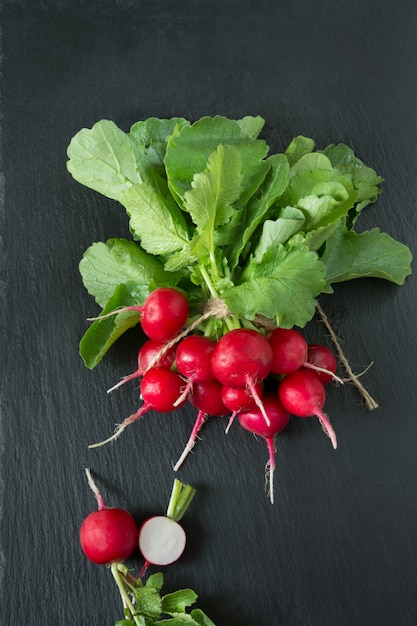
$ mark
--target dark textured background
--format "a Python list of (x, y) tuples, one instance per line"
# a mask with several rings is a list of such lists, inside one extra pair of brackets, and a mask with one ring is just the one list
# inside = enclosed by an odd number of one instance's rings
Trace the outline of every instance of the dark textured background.
[[(108, 397), (104, 390), (134, 368), (139, 333), (131, 331), (94, 372), (86, 370), (78, 355), (78, 342), (96, 305), (85, 292), (76, 269), (82, 254), (92, 241), (128, 235), (126, 218), (117, 205), (74, 182), (66, 171), (66, 148), (73, 134), (103, 117), (112, 119), (126, 131), (138, 119), (181, 115), (192, 120), (219, 112), (234, 118), (257, 113), (266, 118), (264, 134), (273, 152), (283, 150), (295, 134), (311, 135), (319, 147), (338, 141), (350, 144), (361, 158), (386, 178), (383, 195), (364, 214), (359, 225), (364, 229), (377, 226), (413, 247), (416, 243), (417, 157), (417, 4), (412, 0), (351, 1), (271, 0), (213, 1), (26, 1), (2, 2), (2, 155), (5, 190), (1, 216), (2, 246), (1, 462), (2, 466), (2, 622), (39, 626), (107, 626), (122, 616), (119, 596), (108, 571), (85, 561), (78, 544), (78, 529), (84, 516), (96, 507), (82, 470), (92, 467), (107, 504), (130, 507), (139, 522), (145, 515), (166, 509), (173, 477), (170, 464), (178, 457), (191, 429), (194, 414), (186, 409), (176, 417), (149, 415), (111, 446), (88, 451), (87, 444), (109, 434), (114, 425), (138, 406), (134, 385)], [(416, 277), (411, 277), (402, 288), (372, 279), (342, 285), (322, 301), (356, 372), (375, 361), (363, 381), (380, 403), (378, 411), (367, 412), (353, 388), (331, 389), (326, 406), (338, 434), (339, 448), (335, 453), (315, 420), (294, 420), (277, 443), (276, 504), (271, 506), (263, 488), (267, 446), (235, 427), (226, 439), (222, 420), (211, 420), (179, 477), (197, 487), (198, 494), (184, 521), (190, 539), (184, 559), (165, 571), (166, 591), (189, 585), (200, 594), (199, 603), (219, 626), (412, 626), (417, 623), (417, 524)], [(305, 329), (307, 338), (327, 341), (321, 325), (314, 321)]]

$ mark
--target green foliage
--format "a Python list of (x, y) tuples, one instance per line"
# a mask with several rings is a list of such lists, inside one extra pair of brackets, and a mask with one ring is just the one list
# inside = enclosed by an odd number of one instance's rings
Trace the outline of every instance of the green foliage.
[[(103, 314), (115, 308), (140, 304), (153, 288), (163, 285), (179, 286), (190, 294), (198, 312), (209, 297), (223, 298), (232, 313), (244, 322), (262, 314), (280, 326), (304, 326), (313, 316), (317, 298), (322, 292), (331, 293), (333, 283), (366, 276), (381, 278), (401, 285), (411, 272), (411, 254), (408, 247), (376, 229), (358, 234), (354, 229), (362, 210), (377, 199), (383, 179), (361, 161), (348, 146), (331, 144), (322, 151), (315, 149), (314, 140), (300, 135), (294, 138), (284, 153), (268, 155), (269, 148), (264, 140), (259, 138), (265, 121), (259, 116), (232, 120), (222, 116), (206, 117), (193, 123), (178, 117), (167, 120), (152, 118), (134, 123), (129, 133), (125, 133), (109, 120), (102, 120), (75, 135), (68, 148), (68, 170), (76, 180), (121, 203), (128, 213), (133, 241), (118, 239), (92, 244), (79, 265), (85, 287), (103, 309)], [(81, 353), (88, 367), (94, 367), (117, 338), (139, 320), (139, 316), (125, 313), (95, 321), (80, 343)], [(210, 328), (219, 331), (219, 324), (211, 323)]]

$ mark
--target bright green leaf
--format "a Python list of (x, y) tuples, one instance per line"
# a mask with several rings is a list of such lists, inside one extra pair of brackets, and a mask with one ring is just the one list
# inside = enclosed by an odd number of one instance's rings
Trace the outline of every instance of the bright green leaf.
[(321, 258), (326, 270), (326, 280), (330, 283), (336, 283), (363, 277), (375, 277), (385, 279), (400, 285), (404, 283), (405, 279), (411, 272), (412, 254), (408, 247), (376, 228), (359, 234), (353, 231), (337, 232), (327, 240), (325, 251)]
[(146, 253), (134, 242), (124, 239), (112, 238), (105, 243), (101, 242), (94, 243), (87, 249), (79, 265), (81, 275), (86, 288), (100, 306), (104, 307), (118, 285), (132, 283), (143, 287), (149, 285), (152, 280), (157, 284), (175, 284), (175, 276), (164, 271), (162, 263), (154, 257)]
[(152, 574), (147, 578), (146, 582), (146, 586), (151, 587), (158, 591), (158, 593), (162, 589), (164, 582), (164, 577), (161, 571), (156, 573)]
[(215, 626), (214, 622), (200, 609), (193, 609), (190, 614), (191, 616), (199, 626)]
[(295, 164), (300, 158), (309, 153), (313, 151), (315, 144), (313, 140), (307, 137), (300, 135), (294, 138), (289, 145), (285, 152), (288, 161), (291, 166)]
[(237, 266), (240, 256), (246, 245), (258, 227), (265, 218), (274, 202), (283, 194), (288, 184), (289, 168), (287, 158), (283, 154), (273, 155), (267, 159), (270, 169), (256, 197), (252, 198), (246, 207), (241, 210), (233, 216), (229, 229), (227, 225), (222, 234), (223, 238), (228, 235), (229, 248), (225, 252), (229, 261), (229, 265), (232, 270)]
[(196, 235), (193, 240), (193, 251), (200, 259), (214, 253), (214, 233), (217, 227), (226, 223), (234, 213), (233, 204), (240, 195), (241, 165), (240, 154), (234, 147), (219, 145), (216, 151), (209, 157), (207, 167), (204, 171), (195, 175), (192, 184), (192, 188), (184, 194), (184, 208), (190, 214), (193, 221), (196, 225)]
[(153, 144), (164, 144), (166, 145), (169, 138), (174, 131), (178, 124), (180, 126), (190, 123), (182, 117), (176, 117), (168, 119), (160, 119), (155, 117), (151, 117), (145, 120), (136, 122), (130, 129), (130, 134), (138, 144), (148, 147)]
[(240, 284), (225, 291), (222, 295), (230, 310), (240, 317), (253, 319), (258, 313), (275, 320), (280, 327), (290, 328), (295, 325), (302, 327), (313, 317), (316, 303), (315, 299), (321, 292), (325, 285), (324, 274), (324, 267), (315, 253), (304, 246), (292, 247), (287, 252), (282, 244), (272, 246), (264, 252), (262, 258), (251, 259), (242, 275)]
[(247, 116), (239, 120), (236, 121), (244, 134), (253, 139), (257, 138), (264, 126), (265, 121), (262, 117), (258, 116), (255, 117), (251, 116)]
[[(86, 366), (91, 369), (98, 365), (102, 358), (117, 339), (130, 328), (136, 325), (139, 321), (139, 313), (134, 311), (128, 311), (104, 318), (99, 318), (92, 323), (84, 335), (80, 342), (80, 354)], [(102, 311), (102, 315), (110, 313), (121, 307), (131, 306), (135, 305), (142, 304), (147, 294), (147, 290), (141, 290), (141, 287), (135, 284), (122, 284), (117, 286), (111, 298), (108, 300), (107, 305)]]
[(171, 593), (167, 594), (163, 596), (162, 601), (162, 611), (167, 614), (178, 613), (186, 613), (186, 608), (192, 606), (196, 601), (198, 596), (193, 590), (189, 589), (182, 589)]
[(77, 181), (86, 186), (93, 189), (110, 198), (118, 200), (122, 192), (134, 184), (142, 181), (138, 163), (145, 158), (144, 147), (139, 146), (111, 120), (100, 120), (90, 129), (85, 128), (81, 130), (72, 138), (67, 151), (69, 159), (67, 166), (68, 170)]
[(120, 201), (125, 207), (130, 219), (130, 229), (135, 238), (139, 240), (143, 249), (154, 255), (164, 255), (187, 247), (188, 239), (188, 229), (183, 215), (177, 205), (171, 200), (166, 199), (153, 188), (143, 183), (133, 186), (122, 194)]
[(379, 187), (383, 180), (373, 169), (365, 165), (360, 159), (356, 157), (352, 149), (344, 144), (335, 145), (331, 143), (323, 152), (330, 160), (334, 169), (346, 177), (350, 177), (353, 185), (357, 192), (357, 202), (361, 204), (361, 208), (372, 202), (374, 202), (381, 191)]
[(206, 169), (209, 157), (221, 144), (233, 146), (239, 150), (241, 161), (241, 179), (244, 183), (239, 200), (240, 205), (246, 203), (262, 182), (269, 168), (268, 164), (263, 160), (268, 151), (268, 147), (263, 140), (253, 139), (244, 132), (238, 122), (221, 116), (202, 118), (190, 126), (184, 126), (171, 136), (168, 142), (165, 163), (170, 189), (180, 204), (184, 195), (191, 187), (194, 176)]

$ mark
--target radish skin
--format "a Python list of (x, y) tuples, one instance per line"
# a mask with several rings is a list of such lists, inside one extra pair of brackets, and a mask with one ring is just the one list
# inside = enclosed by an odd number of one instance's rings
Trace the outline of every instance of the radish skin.
[(238, 414), (238, 419), (241, 426), (253, 434), (263, 437), (267, 444), (269, 459), (269, 494), (271, 503), (274, 504), (274, 485), (275, 463), (275, 441), (276, 435), (284, 429), (289, 421), (290, 415), (275, 393), (271, 392), (267, 392), (264, 397), (264, 405), (270, 420), (270, 426), (266, 424), (258, 407), (245, 413)]

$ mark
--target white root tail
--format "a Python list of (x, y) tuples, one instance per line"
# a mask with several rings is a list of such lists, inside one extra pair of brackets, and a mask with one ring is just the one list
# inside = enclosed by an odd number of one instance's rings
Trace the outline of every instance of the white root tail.
[(192, 450), (196, 442), (199, 433), (204, 423), (208, 417), (206, 413), (199, 411), (193, 428), (189, 439), (180, 457), (174, 466), (174, 471), (178, 471), (184, 462), (188, 455)]

